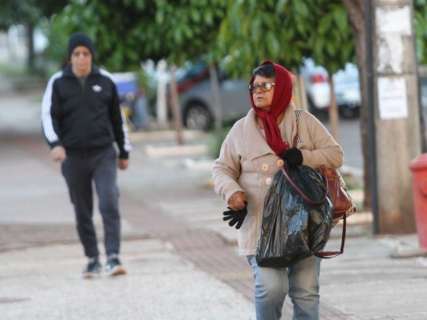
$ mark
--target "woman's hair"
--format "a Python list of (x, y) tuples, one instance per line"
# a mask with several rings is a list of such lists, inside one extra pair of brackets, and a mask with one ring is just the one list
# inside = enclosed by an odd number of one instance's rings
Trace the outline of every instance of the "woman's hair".
[(259, 76), (265, 77), (268, 78), (275, 78), (275, 74), (274, 65), (270, 63), (266, 64), (263, 64), (255, 68), (252, 72), (252, 76), (254, 77), (258, 75)]

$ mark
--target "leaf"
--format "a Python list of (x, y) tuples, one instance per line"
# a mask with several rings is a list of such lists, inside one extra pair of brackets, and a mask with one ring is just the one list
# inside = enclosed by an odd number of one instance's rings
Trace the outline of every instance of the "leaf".
[(194, 22), (200, 22), (201, 18), (201, 17), (200, 13), (198, 9), (192, 9), (191, 12), (192, 18)]
[(336, 6), (333, 12), (334, 20), (340, 30), (344, 30), (347, 28), (348, 24), (347, 15), (343, 8)]
[(305, 1), (293, 1), (295, 10), (294, 14), (299, 17), (306, 17), (309, 13), (307, 6), (305, 3)]
[(274, 60), (276, 60), (280, 53), (280, 45), (275, 33), (273, 32), (269, 32), (267, 35), (267, 39), (268, 57)]
[(284, 11), (285, 7), (285, 6), (288, 2), (288, 0), (278, 0), (276, 4), (276, 8), (275, 9), (276, 13), (280, 13)]
[(329, 16), (325, 16), (321, 18), (318, 29), (318, 32), (322, 35), (324, 35), (330, 30), (331, 26), (332, 18), (329, 14)]

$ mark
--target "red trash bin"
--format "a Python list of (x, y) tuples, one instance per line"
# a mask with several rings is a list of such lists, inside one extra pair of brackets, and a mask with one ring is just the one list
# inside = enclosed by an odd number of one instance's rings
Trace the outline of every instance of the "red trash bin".
[(420, 246), (422, 249), (427, 250), (427, 154), (422, 154), (411, 162), (410, 166), (413, 176), (413, 194), (415, 211), (415, 215), (416, 225)]

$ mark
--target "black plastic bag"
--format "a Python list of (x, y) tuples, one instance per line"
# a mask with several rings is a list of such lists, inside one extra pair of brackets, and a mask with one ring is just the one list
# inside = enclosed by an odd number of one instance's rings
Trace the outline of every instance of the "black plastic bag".
[(328, 239), (333, 224), (332, 213), (332, 205), (326, 194), (326, 186), (322, 176), (315, 170), (307, 166), (301, 166), (287, 171), (290, 178), (309, 198), (319, 203), (318, 205), (310, 205), (285, 178), (281, 169), (275, 175), (265, 199), (263, 213), (261, 234), (257, 245), (256, 260), (259, 266), (266, 267), (286, 267), (300, 260), (315, 254), (323, 249)]

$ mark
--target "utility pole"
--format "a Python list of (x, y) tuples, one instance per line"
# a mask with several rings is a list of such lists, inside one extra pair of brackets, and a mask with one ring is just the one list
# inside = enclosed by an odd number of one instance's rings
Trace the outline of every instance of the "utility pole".
[(374, 163), (377, 175), (376, 183), (377, 205), (378, 214), (374, 223), (375, 233), (407, 233), (415, 231), (415, 225), (412, 199), (411, 176), (409, 169), (409, 162), (421, 153), (421, 143), (420, 120), (418, 94), (417, 65), (415, 50), (414, 22), (412, 0), (373, 0), (374, 31), (372, 36), (373, 46), (373, 95), (374, 107), (372, 117), (373, 122), (375, 155), (373, 155)]

